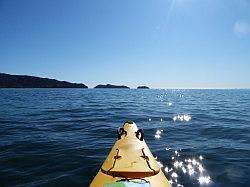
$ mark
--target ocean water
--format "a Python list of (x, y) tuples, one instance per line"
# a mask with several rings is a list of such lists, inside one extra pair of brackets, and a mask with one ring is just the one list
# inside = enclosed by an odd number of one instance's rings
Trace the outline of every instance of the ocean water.
[(157, 159), (167, 177), (171, 181), (173, 186), (210, 186), (245, 187), (250, 186), (250, 90), (164, 90), (90, 89), (0, 89), (0, 187), (13, 186), (17, 187), (38, 186), (60, 187), (65, 186), (88, 186), (100, 167), (110, 150), (116, 139), (116, 130), (127, 120), (134, 120), (139, 127), (144, 129), (145, 139), (153, 154)]

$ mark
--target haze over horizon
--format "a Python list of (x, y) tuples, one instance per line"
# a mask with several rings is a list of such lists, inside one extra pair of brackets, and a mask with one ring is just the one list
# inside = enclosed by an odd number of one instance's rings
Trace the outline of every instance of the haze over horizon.
[(73, 82), (82, 82), (91, 88), (99, 84), (109, 84), (125, 85), (134, 88), (140, 85), (144, 85), (154, 88), (250, 88), (250, 0), (245, 0), (205, 0), (201, 1), (195, 0), (168, 0), (126, 1), (112, 0), (106, 1), (100, 0), (86, 1), (76, 0), (72, 1), (60, 0), (41, 0), (35, 1), (29, 0), (17, 1), (1, 0), (0, 5), (0, 72), (12, 74), (28, 75), (51, 78)]

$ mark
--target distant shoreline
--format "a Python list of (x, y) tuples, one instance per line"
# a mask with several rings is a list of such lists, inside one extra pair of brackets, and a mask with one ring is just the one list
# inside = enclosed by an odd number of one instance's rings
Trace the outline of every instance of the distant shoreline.
[(55, 79), (45, 78), (35, 76), (23, 75), (15, 75), (4, 73), (0, 73), (0, 89), (3, 88), (61, 88), (76, 88), (103, 89), (136, 89), (143, 90), (147, 89), (172, 90), (249, 90), (250, 88), (150, 88), (146, 86), (140, 86), (133, 88), (123, 85), (122, 86), (109, 84), (103, 85), (100, 84), (94, 87), (89, 88), (89, 87), (82, 83), (73, 83), (65, 81), (60, 81)]
[(121, 85), (113, 85), (111, 84), (101, 85), (102, 84), (95, 86), (94, 89), (131, 89), (127, 86), (123, 85), (119, 86)]
[(88, 88), (87, 86), (81, 83), (72, 83), (65, 81), (60, 81), (55, 79), (43, 78), (34, 76), (22, 75), (13, 75), (4, 73), (0, 73), (0, 88)]
[[(65, 81), (61, 81), (54, 79), (25, 75), (16, 75), (4, 73), (0, 73), (0, 88), (87, 88), (89, 87), (82, 83), (73, 83)], [(94, 89), (130, 89), (130, 87), (123, 85), (116, 85), (108, 84), (104, 85), (100, 84), (96, 86), (95, 85)], [(138, 87), (141, 88), (141, 86)]]

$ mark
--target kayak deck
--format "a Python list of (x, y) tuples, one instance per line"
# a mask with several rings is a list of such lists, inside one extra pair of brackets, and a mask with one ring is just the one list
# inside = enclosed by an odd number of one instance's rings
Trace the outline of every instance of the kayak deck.
[(134, 122), (128, 121), (130, 122), (126, 122), (118, 133), (118, 139), (114, 145), (106, 159), (95, 177), (89, 187), (102, 187), (106, 184), (118, 181), (122, 179), (124, 180), (131, 179), (142, 179), (148, 181), (151, 187), (159, 187), (163, 186), (166, 187), (171, 186), (163, 173), (144, 140), (143, 134), (142, 130), (139, 130)]

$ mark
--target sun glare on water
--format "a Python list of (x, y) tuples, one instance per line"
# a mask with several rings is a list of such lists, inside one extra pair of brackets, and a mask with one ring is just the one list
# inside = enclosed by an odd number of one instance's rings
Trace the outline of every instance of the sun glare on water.
[[(200, 185), (205, 184), (205, 185), (210, 183), (211, 179), (206, 170), (203, 161), (204, 159), (202, 155), (198, 156), (189, 157), (184, 155), (181, 150), (174, 150), (176, 151), (172, 151), (173, 155), (170, 162), (166, 166), (161, 162), (158, 159), (157, 162), (166, 174), (169, 181), (173, 187), (178, 187), (182, 186), (184, 187), (184, 184), (182, 184), (183, 180), (188, 180), (194, 184), (199, 183)], [(167, 148), (166, 147), (166, 151), (171, 151), (171, 149)]]

